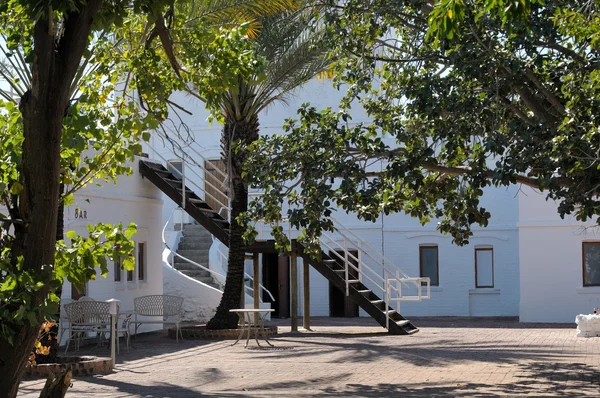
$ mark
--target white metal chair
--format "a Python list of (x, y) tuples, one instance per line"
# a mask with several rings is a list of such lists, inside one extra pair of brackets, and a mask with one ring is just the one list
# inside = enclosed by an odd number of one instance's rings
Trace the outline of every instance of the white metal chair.
[(90, 301), (77, 301), (65, 305), (64, 308), (67, 316), (69, 332), (65, 352), (67, 352), (72, 338), (76, 337), (76, 351), (79, 351), (80, 342), (81, 338), (89, 333), (96, 333), (100, 340), (103, 335), (110, 326), (111, 319), (110, 312), (110, 304), (106, 302)]
[[(172, 323), (176, 325), (176, 341), (178, 342), (179, 337), (183, 338), (180, 327), (183, 311), (183, 304), (184, 300), (182, 297), (166, 295), (148, 295), (134, 298), (134, 319), (135, 333), (137, 336), (137, 330), (141, 324), (145, 323), (156, 324), (168, 324)], [(154, 317), (154, 319), (146, 319), (137, 317)], [(160, 321), (155, 318), (161, 317)]]
[(117, 323), (115, 331), (116, 335), (116, 344), (117, 352), (119, 355), (120, 351), (119, 334), (122, 333), (126, 340), (126, 349), (128, 350), (129, 346), (130, 334), (130, 323), (132, 316), (131, 312), (130, 314), (119, 314), (117, 319)]

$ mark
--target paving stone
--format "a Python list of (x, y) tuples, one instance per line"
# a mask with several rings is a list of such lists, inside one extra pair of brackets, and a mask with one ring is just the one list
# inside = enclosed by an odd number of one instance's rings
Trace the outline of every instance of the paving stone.
[[(600, 395), (600, 338), (576, 338), (575, 325), (521, 324), (512, 319), (467, 319), (451, 318), (439, 320), (414, 319), (421, 332), (410, 336), (390, 336), (370, 319), (341, 319), (315, 318), (312, 323), (312, 331), (290, 333), (289, 320), (271, 322), (279, 326), (279, 334), (271, 340), (276, 348), (257, 349), (252, 340), (247, 350), (241, 343), (231, 347), (231, 341), (213, 341), (185, 340), (178, 344), (163, 332), (141, 335), (131, 340), (129, 352), (122, 350), (114, 373), (102, 376), (76, 377), (67, 397), (99, 397), (106, 398), (129, 397), (351, 397), (508, 396), (558, 396), (575, 397)], [(44, 380), (24, 380), (21, 385), (19, 398), (38, 397)], [(107, 349), (94, 347), (81, 353), (99, 355)]]

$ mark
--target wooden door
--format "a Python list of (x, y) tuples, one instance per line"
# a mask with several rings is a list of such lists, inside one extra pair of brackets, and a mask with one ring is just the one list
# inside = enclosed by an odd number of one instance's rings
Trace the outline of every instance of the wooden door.
[(279, 256), (277, 265), (278, 267), (278, 295), (280, 303), (279, 304), (279, 318), (290, 318), (290, 275), (289, 256)]
[[(276, 301), (271, 304), (271, 308), (275, 310), (271, 317), (275, 318), (289, 318), (290, 314), (290, 292), (289, 257), (284, 256), (280, 257), (274, 253), (262, 253), (262, 284), (270, 291)], [(263, 302), (270, 302), (270, 298), (266, 292), (263, 292)]]
[[(204, 165), (206, 173), (204, 186), (205, 192), (204, 199), (209, 206), (215, 211), (219, 211), (222, 206), (228, 206), (228, 199), (226, 194), (227, 190), (225, 183), (226, 178), (223, 174), (216, 171), (219, 170), (226, 174), (227, 172), (225, 161), (221, 159), (213, 159), (211, 160), (207, 160)], [(220, 213), (227, 220), (227, 211), (225, 210)]]

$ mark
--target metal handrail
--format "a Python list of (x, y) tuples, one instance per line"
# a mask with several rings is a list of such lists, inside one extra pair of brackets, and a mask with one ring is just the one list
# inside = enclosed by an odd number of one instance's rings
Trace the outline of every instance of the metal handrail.
[[(260, 283), (259, 284), (259, 289), (268, 294), (272, 302), (276, 301), (274, 297), (270, 291)], [(217, 252), (221, 259), (225, 259), (225, 262), (227, 262), (227, 258), (225, 254), (219, 249), (217, 249)], [(253, 276), (245, 272), (244, 271), (244, 276), (248, 278), (253, 281), (254, 280)], [(245, 286), (252, 291), (254, 290), (249, 286)], [(261, 301), (263, 300), (259, 298)], [(223, 268), (222, 265), (221, 268)]]
[[(186, 167), (183, 167), (181, 172), (174, 167), (173, 163), (160, 154), (156, 149), (149, 145), (148, 147), (152, 150), (155, 155), (156, 155), (167, 164), (169, 171), (177, 175), (181, 178), (182, 182), (182, 207), (185, 207), (185, 199), (186, 195), (184, 190), (187, 183), (194, 187), (198, 189), (205, 195), (213, 199), (218, 204), (222, 207), (230, 208), (229, 203), (227, 205), (221, 201), (209, 192), (203, 187), (200, 186), (185, 176), (185, 171)], [(214, 185), (197, 172), (192, 168), (190, 168), (190, 171), (201, 180), (203, 181), (215, 190), (219, 190), (219, 188)], [(206, 174), (206, 169), (202, 166), (198, 166), (203, 170)], [(186, 163), (184, 158), (180, 158), (182, 163)], [(230, 198), (226, 195), (228, 202)]]
[[(167, 222), (163, 228), (162, 233), (162, 240), (164, 245), (167, 250), (169, 250), (172, 255), (182, 259), (187, 262), (200, 268), (203, 270), (207, 271), (212, 274), (218, 276), (225, 277), (219, 273), (189, 259), (183, 256), (172, 250), (169, 246), (166, 241), (165, 234), (166, 229), (170, 222), (177, 209), (183, 211), (183, 209), (179, 207), (178, 208), (174, 208)], [(174, 268), (174, 264), (168, 264), (173, 268)]]

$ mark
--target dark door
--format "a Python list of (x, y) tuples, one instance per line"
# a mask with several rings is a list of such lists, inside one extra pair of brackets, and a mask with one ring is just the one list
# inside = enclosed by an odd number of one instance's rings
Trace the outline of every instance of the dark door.
[[(358, 305), (345, 295), (345, 290), (339, 290), (331, 281), (329, 284), (329, 299), (330, 317), (359, 317), (359, 309)], [(331, 251), (330, 253), (330, 257), (336, 260), (339, 269), (344, 269), (344, 261)], [(349, 279), (358, 279), (358, 271), (350, 266), (348, 270)], [(349, 253), (358, 259), (358, 251), (350, 248)], [(349, 262), (357, 267), (358, 267), (358, 262), (350, 257)], [(343, 250), (337, 251), (343, 259), (344, 256)]]
[[(289, 257), (285, 256), (280, 257), (276, 254), (271, 254), (263, 253), (262, 258), (262, 263), (263, 267), (262, 274), (263, 275), (262, 282), (264, 286), (268, 289), (275, 298), (275, 302), (271, 304), (275, 312), (271, 315), (276, 318), (289, 318), (290, 314), (290, 286), (289, 263)], [(266, 292), (263, 292), (263, 302), (271, 302), (270, 298)]]

